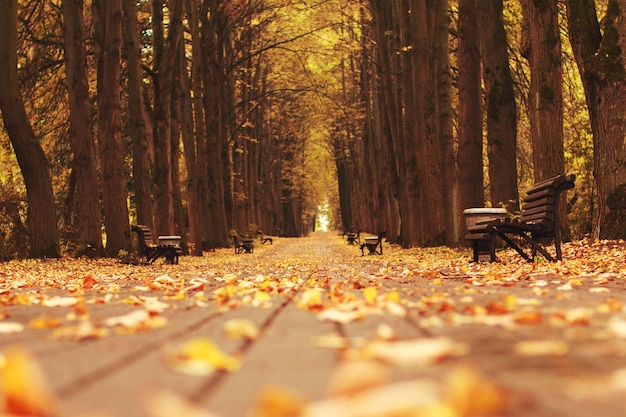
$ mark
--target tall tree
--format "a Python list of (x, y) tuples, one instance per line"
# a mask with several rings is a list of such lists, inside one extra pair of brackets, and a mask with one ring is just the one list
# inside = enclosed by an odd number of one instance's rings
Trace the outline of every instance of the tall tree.
[(522, 55), (528, 59), (531, 76), (528, 104), (533, 152), (533, 166), (535, 183), (564, 173), (563, 125), (562, 66), (560, 32), (558, 21), (558, 13), (557, 0), (536, 1), (530, 0), (521, 0), (524, 17)]
[(55, 211), (51, 179), (47, 159), (36, 137), (31, 125), (19, 90), (17, 56), (17, 12), (18, 4), (17, 0), (0, 0), (0, 36), (3, 40), (0, 44), (0, 109), (5, 127), (8, 133), (26, 185), (28, 205), (28, 223), (30, 242), (29, 257), (60, 257), (59, 237)]
[(517, 183), (517, 107), (513, 79), (509, 65), (508, 42), (503, 20), (503, 0), (483, 0), (476, 2), (479, 22), (482, 67), (485, 92), (488, 167), (489, 177), (489, 200), (494, 207), (502, 205), (511, 212), (516, 212), (519, 207), (519, 197)]
[[(206, 137), (204, 127), (204, 115), (202, 103), (202, 53), (202, 42), (199, 24), (199, 17), (200, 9), (198, 0), (185, 0), (185, 10), (188, 18), (191, 41), (191, 78), (187, 76), (187, 65), (184, 59), (179, 64), (185, 68), (181, 72), (181, 79), (183, 95), (183, 137), (185, 161), (187, 170), (187, 203), (190, 239), (192, 244), (190, 254), (197, 256), (202, 256), (203, 244), (207, 240), (208, 216), (202, 214), (208, 213), (206, 171)], [(193, 96), (189, 93), (193, 91)]]
[(152, 152), (150, 144), (151, 140), (152, 128), (148, 118), (144, 96), (144, 86), (142, 68), (141, 44), (139, 38), (140, 31), (137, 14), (139, 10), (134, 2), (122, 1), (124, 18), (123, 25), (125, 55), (127, 62), (128, 122), (132, 146), (132, 171), (134, 198), (137, 219), (137, 223), (153, 227), (153, 220), (150, 165)]
[(164, 39), (163, 0), (152, 0), (152, 19), (154, 56), (153, 61), (154, 95), (154, 158), (153, 171), (155, 223), (155, 229), (158, 234), (173, 234), (176, 230), (174, 215), (174, 186), (172, 158), (171, 113), (173, 77), (182, 38), (182, 22), (183, 0), (176, 0), (170, 3), (169, 29), (167, 39)]
[(417, 89), (414, 95), (414, 100), (416, 131), (419, 141), (418, 156), (419, 154), (418, 183), (421, 204), (410, 214), (420, 218), (420, 232), (417, 238), (406, 243), (410, 245), (423, 244), (427, 245), (450, 243), (453, 237), (451, 208), (453, 207), (450, 191), (452, 187), (451, 179), (453, 162), (452, 151), (450, 77), (447, 20), (447, 1), (432, 2), (424, 0), (411, 0), (411, 20), (413, 41), (413, 86)]
[[(480, 44), (478, 16), (475, 0), (459, 0), (458, 7), (458, 51), (457, 55), (458, 71), (458, 141), (456, 187), (458, 198), (458, 213), (460, 217), (464, 209), (472, 207), (482, 207), (485, 203), (483, 183), (483, 142), (482, 129), (483, 123)], [(465, 234), (465, 223), (462, 216), (459, 220), (461, 236)]]
[[(626, 55), (626, 30), (623, 16), (626, 9), (626, 0), (609, 0), (602, 31), (594, 0), (567, 0), (567, 11), (570, 41), (583, 83), (593, 136), (594, 152), (594, 175), (597, 188), (597, 210), (593, 226), (593, 237), (626, 237), (626, 220), (624, 216), (624, 208), (617, 204), (611, 207), (610, 202), (612, 194), (618, 197), (624, 193), (623, 189), (626, 182), (626, 127), (623, 122), (626, 112), (623, 104), (626, 100)], [(621, 197), (616, 199), (617, 202), (622, 201)]]
[(91, 116), (92, 114), (87, 73), (87, 62), (85, 46), (84, 19), (84, 0), (64, 0), (62, 5), (64, 20), (64, 27), (66, 70), (72, 131), (71, 145), (74, 153), (72, 167), (75, 178), (77, 223), (79, 235), (79, 249), (84, 252), (89, 245), (100, 252), (102, 248), (102, 224), (100, 216), (96, 146), (92, 132)]
[(92, 3), (97, 34), (96, 41), (100, 50), (98, 80), (98, 136), (101, 167), (104, 220), (107, 241), (106, 248), (108, 256), (116, 256), (120, 250), (128, 250), (130, 246), (130, 232), (124, 164), (124, 157), (121, 133), (120, 100), (120, 86), (122, 31), (122, 0), (97, 0)]
[(230, 35), (224, 8), (220, 6), (218, 0), (204, 0), (205, 4), (200, 17), (202, 31), (203, 69), (203, 105), (205, 121), (207, 164), (208, 203), (211, 233), (208, 238), (207, 248), (221, 247), (228, 239), (229, 223), (227, 213), (230, 207), (226, 203), (227, 186), (225, 182), (226, 161), (228, 157), (227, 140), (222, 136), (223, 130), (223, 118), (226, 110), (225, 103), (225, 94), (226, 82), (223, 70), (225, 48), (224, 43), (229, 42)]

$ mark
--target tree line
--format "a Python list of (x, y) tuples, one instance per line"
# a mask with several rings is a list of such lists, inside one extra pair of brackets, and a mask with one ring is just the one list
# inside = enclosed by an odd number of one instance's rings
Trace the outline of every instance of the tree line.
[[(182, 235), (185, 249), (194, 254), (229, 244), (231, 232), (251, 233), (253, 228), (297, 237), (310, 231), (313, 214), (304, 172), (307, 106), (303, 85), (290, 88), (275, 75), (274, 67), (285, 63), (270, 60), (269, 52), (305, 36), (297, 27), (284, 27), (286, 7), (307, 9), (303, 2), (193, 0), (96, 1), (66, 0), (59, 2), (2, 0), (0, 23), (2, 29), (0, 106), (3, 122), (21, 171), (26, 197), (27, 225), (22, 224), (22, 216), (7, 216), (13, 227), (4, 230), (5, 240), (20, 241), (19, 234), (29, 234), (29, 257), (52, 257), (61, 255), (61, 244), (73, 245), (77, 255), (92, 253), (111, 256), (131, 249), (130, 222), (148, 225), (156, 235)], [(13, 174), (3, 179), (5, 189), (14, 187)]]
[(369, 1), (370, 20), (363, 24), (363, 40), (356, 81), (364, 117), (356, 128), (349, 118), (337, 122), (334, 145), (341, 200), (341, 215), (347, 225), (368, 231), (387, 230), (402, 246), (462, 244), (465, 225), (462, 213), (465, 208), (489, 206), (506, 208), (511, 212), (518, 211), (523, 190), (535, 183), (566, 172), (577, 174), (576, 188), (564, 206), (571, 221), (562, 225), (566, 237), (623, 238), (625, 234), (625, 185), (624, 84), (626, 39), (623, 15), (625, 0), (546, 0), (538, 1), (466, 0), (435, 2), (420, 0)]
[(623, 158), (624, 24), (621, 16), (626, 0), (513, 1), (493, 0), (316, 0), (143, 0), (135, 3), (118, 0), (64, 0), (60, 2), (0, 0), (0, 110), (7, 140), (0, 156), (8, 169), (1, 179), (2, 256), (56, 257), (64, 253), (114, 256), (131, 248), (130, 222), (146, 224), (158, 235), (181, 234), (186, 251), (195, 255), (228, 244), (232, 231), (300, 236), (313, 230), (317, 209), (326, 199), (334, 210), (336, 227), (386, 232), (389, 240), (408, 246), (463, 243), (463, 208), (491, 205), (517, 210), (524, 186), (564, 172), (575, 172), (579, 179), (566, 207), (570, 212), (569, 234), (616, 238), (624, 236), (624, 169)]

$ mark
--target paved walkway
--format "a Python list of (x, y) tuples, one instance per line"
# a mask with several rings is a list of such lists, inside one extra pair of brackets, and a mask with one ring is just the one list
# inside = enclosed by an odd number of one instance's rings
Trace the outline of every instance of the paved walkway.
[[(409, 408), (423, 410), (417, 416), (456, 416), (483, 415), (561, 417), (626, 416), (626, 327), (624, 277), (614, 274), (580, 277), (567, 273), (563, 276), (540, 276), (518, 271), (504, 277), (449, 267), (430, 272), (417, 251), (405, 252), (385, 246), (385, 255), (360, 257), (360, 250), (333, 234), (320, 233), (304, 239), (275, 239), (274, 245), (257, 245), (253, 254), (209, 254), (200, 260), (182, 257), (179, 265), (125, 266), (112, 269), (73, 271), (77, 284), (62, 283), (33, 263), (30, 273), (36, 284), (24, 277), (23, 284), (9, 271), (0, 272), (5, 279), (0, 295), (6, 324), (24, 324), (23, 330), (0, 335), (0, 348), (6, 351), (17, 345), (40, 366), (59, 405), (58, 416), (98, 415), (128, 417), (184, 415), (177, 400), (183, 399), (209, 415), (226, 417), (263, 416), (390, 416), (406, 402)], [(227, 370), (210, 372), (204, 364), (211, 360)], [(225, 358), (211, 351), (211, 343), (222, 352)], [(60, 275), (66, 266), (62, 261), (57, 261)], [(250, 337), (233, 337), (233, 331)]]

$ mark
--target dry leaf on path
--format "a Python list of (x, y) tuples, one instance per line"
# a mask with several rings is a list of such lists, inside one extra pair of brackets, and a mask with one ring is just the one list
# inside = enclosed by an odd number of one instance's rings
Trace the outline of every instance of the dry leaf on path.
[(437, 362), (451, 357), (465, 355), (469, 349), (466, 345), (454, 342), (450, 339), (446, 338), (420, 338), (422, 339), (410, 340), (390, 341), (376, 340), (366, 345), (362, 352), (363, 357), (381, 360), (392, 365), (403, 367), (420, 366)]
[(164, 352), (164, 356), (167, 364), (174, 370), (181, 373), (194, 376), (209, 376), (218, 371), (225, 371), (232, 372), (238, 370), (241, 365), (240, 360), (221, 351), (217, 345), (211, 340), (204, 338), (197, 338), (188, 341), (179, 346), (169, 349)]
[(13, 347), (7, 350), (1, 359), (0, 374), (0, 395), (3, 401), (2, 410), (5, 414), (37, 417), (54, 416), (56, 412), (57, 403), (42, 372), (32, 356), (25, 350)]

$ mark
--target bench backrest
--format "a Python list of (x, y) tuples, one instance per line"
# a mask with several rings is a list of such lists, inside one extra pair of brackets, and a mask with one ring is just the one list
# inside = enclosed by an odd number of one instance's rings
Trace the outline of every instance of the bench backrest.
[(559, 214), (559, 202), (561, 192), (574, 187), (575, 175), (572, 174), (568, 175), (561, 175), (541, 182), (536, 184), (528, 191), (523, 201), (520, 219), (524, 223), (533, 225), (546, 234), (553, 234), (558, 228), (560, 223)]
[(142, 249), (143, 250), (154, 244), (153, 236), (150, 228), (144, 225), (133, 225), (131, 229), (136, 232), (138, 236), (139, 244)]

